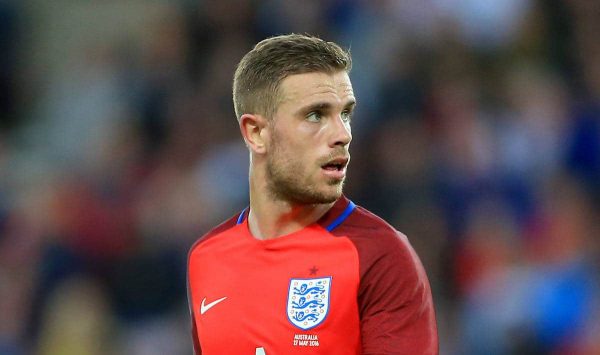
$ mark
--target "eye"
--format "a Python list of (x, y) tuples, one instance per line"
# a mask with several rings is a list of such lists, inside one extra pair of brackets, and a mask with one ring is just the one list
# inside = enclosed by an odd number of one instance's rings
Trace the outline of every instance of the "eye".
[(321, 113), (316, 111), (312, 111), (314, 112), (310, 112), (306, 117), (306, 119), (310, 122), (320, 122), (322, 117)]
[(341, 113), (341, 117), (344, 122), (350, 122), (352, 116), (352, 112), (350, 111), (344, 111)]

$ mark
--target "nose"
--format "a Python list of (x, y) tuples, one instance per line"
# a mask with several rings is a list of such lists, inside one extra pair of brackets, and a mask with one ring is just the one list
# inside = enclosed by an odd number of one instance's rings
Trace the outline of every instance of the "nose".
[(339, 145), (343, 146), (347, 146), (351, 142), (352, 138), (350, 123), (348, 121), (344, 121), (341, 116), (338, 115), (332, 122), (333, 127), (332, 130), (333, 131), (332, 136), (330, 143), (331, 146), (334, 147)]

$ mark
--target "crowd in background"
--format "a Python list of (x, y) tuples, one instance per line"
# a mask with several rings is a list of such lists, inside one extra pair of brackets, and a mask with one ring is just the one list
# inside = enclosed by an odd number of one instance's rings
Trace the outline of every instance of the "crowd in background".
[(432, 285), (443, 354), (600, 354), (600, 40), (600, 4), (585, 0), (322, 0), (208, 0), (150, 1), (2, 0), (0, 8), (0, 355), (191, 354), (185, 271), (188, 248), (202, 233), (247, 206), (248, 153), (240, 136), (231, 101), (232, 74), (238, 61), (256, 42), (270, 35), (293, 32), (315, 34), (350, 48), (355, 63), (351, 76), (358, 103), (353, 122), (352, 160), (345, 193), (357, 203), (371, 209), (407, 235), (423, 261)]

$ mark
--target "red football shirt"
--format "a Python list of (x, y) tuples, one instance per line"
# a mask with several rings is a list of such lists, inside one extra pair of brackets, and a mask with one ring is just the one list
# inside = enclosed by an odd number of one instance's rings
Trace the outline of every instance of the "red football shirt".
[(343, 197), (316, 223), (289, 235), (267, 240), (257, 240), (249, 232), (245, 211), (223, 223), (196, 242), (190, 251), (188, 265), (188, 292), (196, 354), (414, 354), (438, 354), (437, 330), (430, 287), (422, 265), (405, 236), (376, 216)]

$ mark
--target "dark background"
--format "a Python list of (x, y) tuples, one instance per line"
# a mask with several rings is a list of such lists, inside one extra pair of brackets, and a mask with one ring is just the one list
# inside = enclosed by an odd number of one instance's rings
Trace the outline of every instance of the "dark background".
[(353, 200), (385, 218), (407, 235), (423, 260), (433, 287), (443, 354), (600, 354), (599, 296), (600, 176), (600, 5), (597, 1), (481, 0), (297, 0), (283, 1), (1, 0), (0, 5), (0, 354), (190, 354), (191, 346), (185, 284), (186, 251), (198, 236), (247, 205), (248, 154), (239, 134), (231, 102), (232, 73), (237, 62), (258, 40), (277, 33), (308, 32), (351, 48), (355, 64), (351, 76), (359, 104), (353, 123), (352, 158), (346, 192)]

